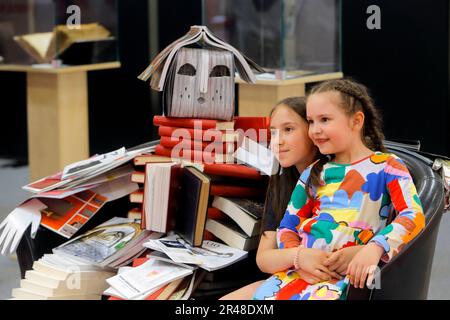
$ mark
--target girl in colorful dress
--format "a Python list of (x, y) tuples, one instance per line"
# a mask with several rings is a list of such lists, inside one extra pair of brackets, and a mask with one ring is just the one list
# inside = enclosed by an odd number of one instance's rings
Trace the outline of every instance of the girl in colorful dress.
[[(387, 263), (424, 228), (425, 220), (422, 207), (411, 177), (403, 161), (393, 154), (386, 153), (382, 142), (381, 119), (365, 87), (351, 80), (332, 80), (320, 84), (313, 88), (307, 99), (307, 118), (309, 125), (309, 136), (324, 156), (303, 171), (294, 190), (285, 214), (277, 231), (277, 244), (280, 249), (293, 249), (296, 253), (290, 267), (283, 271), (277, 272), (256, 289), (253, 299), (299, 300), (316, 299), (344, 299), (349, 284), (360, 288), (372, 284), (377, 266), (380, 260)], [(315, 281), (306, 281), (297, 270), (316, 277)], [(392, 222), (386, 224), (392, 207), (396, 215)]]
[[(293, 266), (293, 262), (297, 249), (293, 248), (281, 249), (277, 248), (276, 230), (284, 214), (292, 192), (297, 182), (301, 172), (317, 158), (318, 151), (308, 136), (308, 125), (306, 119), (306, 99), (302, 97), (292, 97), (279, 102), (273, 109), (270, 115), (271, 143), (271, 148), (280, 163), (281, 169), (280, 174), (275, 175), (270, 178), (268, 193), (266, 199), (265, 212), (262, 225), (262, 234), (257, 253), (257, 264), (261, 271), (270, 274), (287, 269)], [(237, 290), (221, 298), (222, 299), (247, 300), (251, 299), (256, 289), (263, 281), (259, 281)], [(310, 281), (318, 281), (323, 280), (305, 272), (301, 275)]]

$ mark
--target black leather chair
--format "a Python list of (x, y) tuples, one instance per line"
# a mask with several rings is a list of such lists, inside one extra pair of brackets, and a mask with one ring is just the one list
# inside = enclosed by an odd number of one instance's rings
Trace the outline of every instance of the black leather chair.
[(432, 160), (406, 149), (397, 147), (389, 147), (389, 151), (396, 154), (405, 162), (412, 176), (422, 203), (426, 220), (426, 225), (423, 231), (414, 239), (396, 256), (387, 264), (380, 264), (380, 289), (357, 289), (350, 287), (347, 298), (349, 300), (361, 299), (365, 300), (422, 299), (427, 298), (432, 265), (439, 225), (444, 211), (444, 188), (443, 181), (439, 174), (432, 170)]
[[(371, 290), (350, 288), (346, 299), (353, 300), (362, 299), (366, 300), (371, 299), (375, 300), (386, 299), (426, 299), (428, 291), (431, 270), (439, 225), (444, 209), (444, 190), (442, 178), (435, 172), (431, 168), (433, 161), (416, 153), (403, 148), (392, 147), (388, 150), (394, 153), (404, 160), (413, 178), (421, 201), (423, 206), (426, 219), (426, 228), (400, 252), (391, 262), (385, 265), (380, 265), (381, 271), (381, 288)], [(31, 269), (34, 261), (38, 259), (45, 253), (49, 253), (53, 248), (68, 240), (44, 228), (40, 227), (35, 239), (31, 239), (27, 231), (19, 244), (17, 252), (18, 260), (23, 278), (27, 269)], [(101, 213), (98, 214), (80, 230), (79, 234), (120, 213), (126, 214), (129, 204), (128, 197), (106, 204)], [(203, 293), (198, 295), (197, 300), (200, 296), (219, 297), (246, 284), (240, 283), (231, 289), (229, 285), (215, 283), (221, 288), (215, 288), (214, 295), (210, 295), (206, 289)], [(255, 265), (255, 273), (259, 272)], [(244, 279), (247, 275), (242, 274)], [(235, 274), (232, 279), (236, 279)]]

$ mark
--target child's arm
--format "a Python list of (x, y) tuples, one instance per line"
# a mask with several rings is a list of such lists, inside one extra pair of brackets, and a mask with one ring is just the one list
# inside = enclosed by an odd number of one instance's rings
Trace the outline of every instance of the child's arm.
[(387, 263), (400, 251), (403, 246), (416, 237), (425, 226), (425, 217), (423, 213), (423, 209), (414, 184), (409, 172), (402, 160), (395, 156), (391, 156), (387, 161), (387, 165), (385, 171), (386, 186), (390, 196), (394, 208), (398, 214), (394, 220), (371, 239), (368, 243), (376, 243), (384, 249), (384, 253), (381, 260)]
[[(266, 231), (262, 236), (260, 241), (256, 258), (257, 264), (261, 271), (272, 274), (277, 272), (286, 270), (293, 267), (298, 248), (296, 247), (284, 249), (277, 249), (276, 232), (270, 231)], [(296, 270), (300, 277), (309, 283), (314, 284), (326, 280), (330, 280), (330, 276), (322, 273), (318, 275), (314, 275), (302, 269)]]
[(371, 284), (378, 264), (380, 259), (384, 262), (388, 262), (400, 251), (403, 246), (416, 237), (425, 225), (425, 218), (421, 204), (415, 186), (407, 168), (401, 160), (394, 156), (390, 156), (387, 161), (387, 165), (385, 171), (386, 186), (390, 196), (394, 208), (398, 214), (392, 222), (373, 237), (365, 247), (357, 253), (349, 265), (347, 272), (350, 278), (350, 282), (356, 287), (363, 287), (367, 277), (367, 285)]
[(272, 231), (265, 231), (261, 237), (258, 249), (256, 258), (256, 262), (261, 271), (267, 273), (271, 274), (291, 268), (293, 265), (295, 255), (297, 251), (297, 247), (293, 247), (286, 249), (277, 249), (276, 232)]
[(301, 240), (298, 234), (298, 230), (302, 222), (312, 216), (313, 201), (307, 197), (304, 180), (305, 182), (307, 178), (304, 171), (293, 191), (285, 213), (277, 230), (277, 240), (279, 248), (290, 248), (297, 247), (301, 244)]

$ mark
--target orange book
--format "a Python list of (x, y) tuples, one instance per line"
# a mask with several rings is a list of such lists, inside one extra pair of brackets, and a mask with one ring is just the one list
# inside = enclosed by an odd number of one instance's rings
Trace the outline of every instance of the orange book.
[(153, 124), (156, 126), (165, 126), (185, 128), (193, 128), (198, 127), (204, 130), (210, 129), (221, 130), (234, 130), (234, 121), (225, 121), (210, 119), (181, 118), (168, 117), (156, 115), (153, 119)]

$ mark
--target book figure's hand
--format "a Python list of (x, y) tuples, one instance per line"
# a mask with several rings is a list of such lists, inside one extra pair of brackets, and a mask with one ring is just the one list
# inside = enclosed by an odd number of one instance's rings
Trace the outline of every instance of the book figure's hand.
[(39, 211), (47, 207), (37, 199), (31, 199), (12, 211), (0, 225), (0, 232), (3, 228), (3, 231), (0, 236), (0, 244), (1, 254), (4, 255), (8, 253), (13, 254), (16, 250), (23, 235), (27, 229), (31, 224), (31, 237), (34, 239), (41, 220), (41, 213)]

